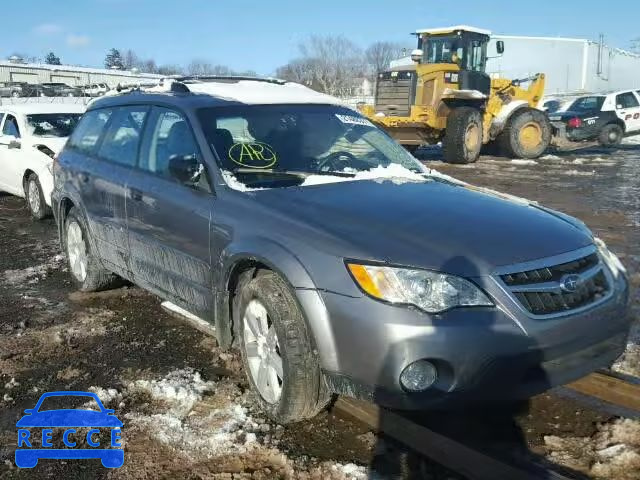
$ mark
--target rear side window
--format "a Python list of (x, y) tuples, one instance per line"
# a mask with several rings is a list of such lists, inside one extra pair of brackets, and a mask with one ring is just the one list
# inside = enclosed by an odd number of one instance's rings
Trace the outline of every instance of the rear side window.
[(625, 92), (627, 93), (620, 94), (616, 96), (616, 104), (617, 108), (631, 108), (640, 106), (640, 104), (635, 96), (632, 92)]
[(144, 106), (119, 107), (114, 114), (114, 116), (109, 125), (98, 151), (98, 156), (103, 159), (111, 162), (133, 167), (137, 162), (137, 155), (145, 119), (148, 111), (148, 107)]
[(73, 132), (68, 142), (68, 147), (73, 148), (84, 153), (90, 154), (94, 152), (96, 146), (104, 131), (105, 126), (113, 113), (113, 109), (100, 109), (86, 112), (82, 117)]

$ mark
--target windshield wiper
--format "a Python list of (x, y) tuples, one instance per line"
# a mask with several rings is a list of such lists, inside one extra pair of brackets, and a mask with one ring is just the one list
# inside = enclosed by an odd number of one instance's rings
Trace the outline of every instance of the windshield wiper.
[(330, 171), (315, 171), (311, 172), (307, 171), (287, 170), (269, 169), (240, 168), (233, 170), (234, 175), (238, 173), (244, 174), (248, 173), (274, 175), (286, 175), (297, 176), (302, 178), (306, 178), (313, 175), (337, 176), (348, 177), (354, 177), (354, 173)]

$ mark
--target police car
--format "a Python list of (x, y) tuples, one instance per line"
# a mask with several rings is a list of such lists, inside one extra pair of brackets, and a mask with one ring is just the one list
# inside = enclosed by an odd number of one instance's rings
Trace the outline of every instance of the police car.
[(626, 90), (603, 95), (591, 95), (578, 98), (564, 111), (548, 115), (554, 130), (554, 136), (572, 142), (597, 141), (604, 146), (617, 146), (625, 136), (640, 134), (640, 91)]

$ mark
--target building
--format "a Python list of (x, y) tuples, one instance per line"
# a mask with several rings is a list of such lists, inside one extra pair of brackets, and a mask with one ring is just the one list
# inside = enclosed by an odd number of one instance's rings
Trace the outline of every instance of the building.
[[(640, 55), (606, 45), (603, 41), (597, 42), (584, 39), (501, 35), (492, 35), (488, 48), (488, 58), (486, 70), (491, 76), (514, 79), (525, 78), (540, 72), (546, 75), (546, 95), (563, 93), (602, 92), (623, 89), (640, 88)], [(504, 55), (497, 56), (496, 43), (499, 39), (505, 43)], [(391, 62), (392, 67), (411, 63), (410, 57)]]
[(34, 84), (38, 83), (59, 82), (74, 86), (78, 86), (99, 83), (105, 83), (111, 87), (121, 84), (156, 82), (164, 76), (154, 74), (140, 73), (128, 71), (92, 68), (63, 65), (17, 63), (13, 61), (0, 61), (0, 82), (25, 82)]

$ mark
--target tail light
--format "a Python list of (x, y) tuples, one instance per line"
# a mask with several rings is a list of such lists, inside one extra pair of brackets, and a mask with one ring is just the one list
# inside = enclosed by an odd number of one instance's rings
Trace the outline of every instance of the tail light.
[(576, 117), (574, 117), (569, 120), (567, 124), (570, 128), (579, 128), (581, 127), (583, 122), (582, 121), (580, 118)]

